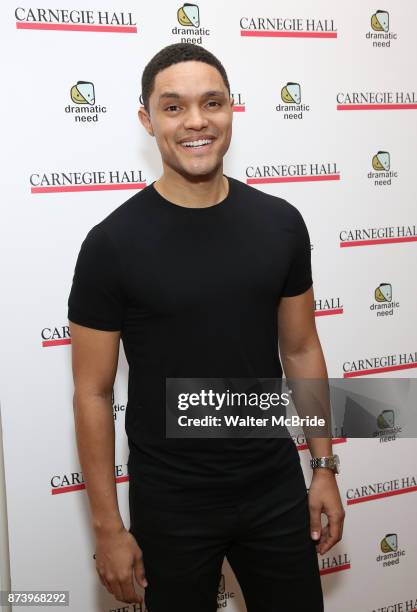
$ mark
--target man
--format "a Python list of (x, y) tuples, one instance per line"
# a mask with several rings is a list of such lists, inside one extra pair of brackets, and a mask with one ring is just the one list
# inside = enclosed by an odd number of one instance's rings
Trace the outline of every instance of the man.
[[(138, 115), (147, 132), (156, 139), (163, 165), (162, 176), (116, 209), (89, 231), (79, 251), (68, 306), (73, 356), (75, 422), (80, 459), (87, 486), (96, 537), (96, 567), (102, 583), (121, 602), (142, 602), (134, 587), (134, 578), (145, 590), (145, 603), (149, 612), (214, 612), (222, 562), (226, 556), (242, 588), (248, 612), (274, 612), (281, 609), (323, 611), (323, 600), (316, 552), (325, 553), (341, 538), (344, 513), (333, 469), (329, 467), (315, 467), (308, 495), (295, 443), (291, 438), (179, 439), (165, 437), (165, 379), (184, 377), (283, 377), (277, 342), (287, 378), (327, 378), (327, 371), (315, 326), (309, 236), (300, 212), (285, 200), (264, 193), (223, 174), (223, 160), (232, 136), (233, 100), (224, 66), (209, 51), (192, 44), (173, 44), (161, 50), (145, 68), (142, 78), (143, 105)], [(130, 530), (125, 528), (118, 509), (114, 473), (114, 428), (111, 399), (121, 337), (129, 366), (128, 401), (125, 424), (129, 445), (129, 484)], [(311, 438), (308, 443), (313, 457), (332, 457), (331, 439)], [(328, 516), (328, 526), (321, 527), (321, 512)]]

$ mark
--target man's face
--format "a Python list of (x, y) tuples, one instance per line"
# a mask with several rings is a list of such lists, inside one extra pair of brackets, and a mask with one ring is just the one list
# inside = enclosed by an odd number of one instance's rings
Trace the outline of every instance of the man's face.
[(186, 61), (171, 66), (156, 74), (153, 90), (149, 100), (149, 115), (142, 107), (139, 112), (140, 119), (149, 133), (155, 136), (164, 163), (182, 175), (195, 176), (202, 176), (212, 172), (221, 165), (223, 158), (229, 147), (232, 133), (233, 103), (221, 75), (215, 67), (199, 61)]

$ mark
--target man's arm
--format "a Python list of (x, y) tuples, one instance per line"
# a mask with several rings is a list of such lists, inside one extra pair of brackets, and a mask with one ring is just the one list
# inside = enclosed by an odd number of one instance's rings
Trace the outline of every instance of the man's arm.
[[(313, 287), (302, 294), (292, 297), (282, 297), (278, 309), (278, 328), (279, 346), (282, 364), (285, 375), (288, 379), (300, 380), (305, 378), (318, 379), (328, 379), (328, 374), (322, 349), (315, 325)], [(332, 443), (331, 438), (323, 438), (313, 437), (307, 439), (310, 452), (313, 457), (332, 455)], [(324, 471), (328, 468), (319, 468)]]
[[(316, 329), (314, 310), (314, 295), (312, 287), (305, 292), (293, 297), (281, 297), (278, 307), (278, 327), (279, 347), (283, 369), (287, 378), (297, 380), (305, 378), (318, 379), (327, 379), (328, 375), (323, 353)], [(329, 468), (315, 468), (309, 491), (309, 499), (312, 537), (317, 540), (320, 536), (320, 541), (316, 548), (322, 554), (331, 548), (341, 537), (345, 512), (343, 508), (334, 474)], [(311, 437), (306, 439), (312, 457), (326, 456), (332, 454), (332, 438)], [(322, 531), (320, 515), (322, 511), (327, 514), (329, 521), (329, 530), (326, 526)]]
[(115, 480), (114, 463), (115, 444), (114, 421), (112, 406), (112, 392), (117, 368), (120, 340), (120, 331), (110, 332), (92, 329), (70, 322), (70, 330), (72, 345), (72, 364), (74, 383), (73, 405), (78, 452), (87, 489), (92, 516), (94, 530), (117, 529), (123, 528), (123, 522), (118, 507)]
[(90, 505), (97, 544), (96, 553), (96, 566), (102, 583), (120, 601), (141, 603), (142, 599), (135, 592), (132, 579), (132, 566), (134, 566), (136, 578), (141, 586), (146, 586), (144, 576), (141, 551), (134, 538), (125, 528), (118, 507), (114, 468), (115, 452), (115, 441), (114, 420), (112, 406), (112, 392), (117, 369), (120, 343), (120, 331), (105, 331), (89, 328), (69, 321), (72, 346), (72, 366), (74, 382), (73, 405), (78, 452)]

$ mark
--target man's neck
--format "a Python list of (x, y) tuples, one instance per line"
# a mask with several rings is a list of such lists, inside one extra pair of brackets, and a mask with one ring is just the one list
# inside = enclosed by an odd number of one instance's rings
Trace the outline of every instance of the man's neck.
[(186, 207), (206, 207), (214, 205), (225, 199), (228, 194), (229, 185), (227, 180), (223, 175), (223, 169), (221, 166), (212, 176), (195, 177), (195, 180), (190, 180), (178, 173), (164, 169), (163, 175), (154, 183), (154, 187), (163, 197), (171, 202)]

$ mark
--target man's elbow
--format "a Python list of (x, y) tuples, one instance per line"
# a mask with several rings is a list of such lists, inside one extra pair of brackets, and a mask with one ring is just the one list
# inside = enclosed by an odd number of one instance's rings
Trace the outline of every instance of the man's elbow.
[(303, 356), (314, 353), (321, 350), (321, 345), (317, 333), (314, 331), (306, 337), (295, 341), (292, 338), (291, 341), (279, 341), (279, 350), (282, 358), (288, 360), (295, 360)]
[(91, 391), (79, 390), (75, 390), (73, 396), (73, 409), (74, 415), (80, 408), (84, 407), (91, 406), (92, 403), (96, 404), (98, 402), (107, 404), (112, 403), (113, 393), (113, 389), (109, 390)]

